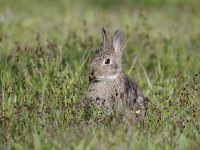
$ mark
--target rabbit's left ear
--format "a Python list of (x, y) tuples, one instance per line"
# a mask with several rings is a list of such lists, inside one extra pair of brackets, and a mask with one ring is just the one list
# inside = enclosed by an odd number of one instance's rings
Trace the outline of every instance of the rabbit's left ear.
[(122, 31), (118, 30), (114, 33), (113, 42), (113, 46), (114, 50), (117, 54), (121, 54), (121, 52), (122, 52), (125, 45), (124, 37), (124, 33)]
[(109, 50), (111, 48), (111, 44), (108, 36), (105, 28), (103, 26), (102, 31), (103, 45), (103, 50)]

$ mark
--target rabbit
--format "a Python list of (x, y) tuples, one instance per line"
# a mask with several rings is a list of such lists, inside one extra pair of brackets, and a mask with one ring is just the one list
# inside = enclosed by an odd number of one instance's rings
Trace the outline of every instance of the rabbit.
[(97, 53), (91, 64), (89, 76), (89, 80), (90, 84), (87, 92), (87, 96), (88, 100), (94, 103), (98, 109), (102, 108), (106, 108), (107, 115), (110, 115), (114, 113), (114, 107), (118, 110), (123, 111), (126, 106), (134, 110), (136, 114), (140, 115), (144, 115), (146, 108), (146, 98), (137, 84), (128, 76), (122, 73), (122, 66), (121, 61), (122, 53), (124, 49), (125, 45), (124, 34), (121, 30), (117, 30), (114, 34), (112, 42), (110, 40), (104, 27), (103, 29), (102, 27), (103, 46), (102, 50)]

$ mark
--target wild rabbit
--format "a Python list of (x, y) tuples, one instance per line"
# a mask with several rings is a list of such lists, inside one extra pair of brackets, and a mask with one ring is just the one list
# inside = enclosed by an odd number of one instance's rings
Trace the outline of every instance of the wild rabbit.
[(121, 62), (122, 52), (124, 48), (124, 35), (122, 31), (118, 30), (114, 33), (114, 38), (113, 36), (112, 44), (107, 35), (106, 31), (103, 27), (102, 29), (103, 43), (103, 47), (101, 51), (97, 53), (91, 64), (90, 72), (89, 77), (90, 84), (87, 93), (87, 98), (95, 104), (97, 108), (106, 108), (108, 115), (112, 114), (114, 110), (114, 106), (119, 110), (123, 111), (126, 106), (134, 110), (136, 114), (144, 114), (145, 111), (146, 99), (137, 84), (129, 77), (121, 72), (122, 70), (122, 66)]

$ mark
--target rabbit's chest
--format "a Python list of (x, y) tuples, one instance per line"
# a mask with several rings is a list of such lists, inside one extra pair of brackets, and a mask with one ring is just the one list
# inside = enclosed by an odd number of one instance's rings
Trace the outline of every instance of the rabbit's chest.
[(119, 93), (121, 92), (121, 88), (117, 83), (117, 81), (114, 85), (113, 82), (101, 82), (97, 83), (94, 83), (90, 84), (88, 91), (88, 98), (89, 98), (96, 99), (94, 98), (100, 99), (98, 98), (103, 99), (109, 99), (118, 97)]
[(87, 95), (87, 97), (91, 100), (99, 107), (104, 106), (109, 107), (111, 108), (113, 104), (116, 104), (120, 106), (120, 108), (124, 100), (124, 92), (122, 87), (120, 86), (119, 81), (114, 81), (116, 82), (104, 82), (94, 83), (90, 84)]

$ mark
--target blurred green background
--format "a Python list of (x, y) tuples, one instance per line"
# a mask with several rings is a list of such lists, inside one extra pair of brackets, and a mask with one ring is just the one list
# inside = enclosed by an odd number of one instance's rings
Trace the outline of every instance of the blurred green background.
[[(6, 37), (8, 44), (6, 44), (8, 50), (12, 48), (14, 43), (18, 41), (30, 44), (39, 32), (42, 37), (41, 39), (45, 43), (48, 39), (50, 40), (59, 42), (61, 45), (70, 40), (72, 34), (76, 35), (82, 39), (85, 43), (89, 41), (96, 40), (101, 42), (101, 27), (103, 26), (107, 28), (111, 36), (114, 31), (121, 28), (127, 35), (128, 49), (125, 53), (130, 53), (134, 52), (134, 54), (143, 55), (143, 50), (147, 46), (145, 53), (148, 55), (153, 55), (153, 53), (159, 53), (161, 59), (169, 54), (171, 56), (166, 59), (176, 60), (176, 57), (181, 57), (182, 61), (186, 61), (186, 55), (182, 55), (176, 56), (175, 51), (180, 54), (187, 52), (189, 57), (191, 56), (195, 58), (189, 61), (188, 64), (171, 64), (172, 68), (175, 67), (173, 71), (177, 70), (177, 65), (184, 65), (179, 67), (185, 67), (185, 65), (193, 65), (189, 62), (199, 60), (199, 56), (195, 55), (194, 51), (199, 49), (200, 26), (199, 15), (199, 9), (200, 3), (196, 0), (187, 1), (185, 0), (127, 0), (123, 2), (119, 0), (111, 1), (104, 0), (96, 1), (91, 0), (79, 1), (63, 0), (55, 1), (51, 0), (35, 1), (24, 1), (26, 0), (14, 1), (9, 0), (7, 1), (2, 1), (0, 6), (1, 13), (0, 32), (1, 38)], [(195, 65), (196, 66), (186, 68), (182, 71), (190, 74), (198, 70), (199, 66)], [(99, 44), (90, 47), (95, 49), (101, 45)], [(76, 44), (76, 39), (72, 41)]]

